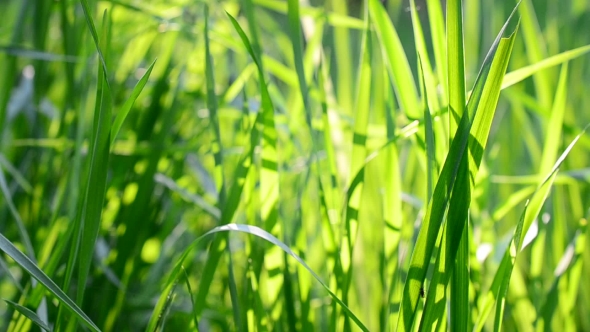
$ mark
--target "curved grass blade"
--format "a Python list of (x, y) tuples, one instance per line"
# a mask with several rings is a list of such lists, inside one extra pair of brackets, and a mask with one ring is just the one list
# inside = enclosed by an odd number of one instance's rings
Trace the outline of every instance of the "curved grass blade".
[[(524, 216), (522, 233), (526, 234), (534, 220), (538, 215), (548, 195), (556, 174), (559, 168), (571, 150), (590, 126), (590, 124), (585, 127), (581, 133), (576, 136), (557, 160), (548, 174), (531, 199)], [(510, 254), (510, 246), (504, 254), (503, 258), (494, 278), (491, 286), (486, 295), (481, 308), (480, 314), (475, 324), (474, 331), (481, 331), (492, 309), (494, 304), (500, 297), (499, 290), (503, 287), (507, 288), (510, 280), (506, 280), (506, 270), (512, 270), (513, 266)], [(512, 242), (517, 243), (516, 248), (520, 251), (525, 237), (520, 238), (519, 242), (515, 242), (516, 238), (513, 237)], [(504, 282), (508, 285), (503, 286)]]
[(42, 329), (46, 331), (52, 331), (52, 329), (46, 324), (43, 321), (36, 313), (26, 307), (22, 306), (19, 304), (9, 300), (4, 299), (5, 302), (10, 306), (11, 306), (17, 311), (30, 320)]
[[(255, 226), (240, 224), (228, 224), (216, 227), (196, 239), (187, 247), (178, 260), (168, 279), (167, 283), (166, 290), (171, 290), (172, 285), (176, 282), (183, 267), (183, 262), (190, 252), (203, 243), (206, 238), (213, 234), (223, 232), (230, 232), (230, 231), (247, 233), (260, 238), (277, 246), (287, 254), (292, 257), (314, 277), (329, 294), (343, 309), (347, 314), (357, 325), (363, 331), (370, 331), (359, 319), (344, 303), (299, 256), (291, 250), (288, 246), (271, 234), (260, 228)], [(166, 301), (164, 294), (169, 294), (168, 291), (161, 293), (156, 309), (153, 313), (148, 326), (148, 331), (154, 331), (152, 328), (160, 315)]]
[(18, 264), (48, 289), (59, 301), (88, 327), (91, 331), (101, 331), (90, 319), (59, 287), (28, 257), (19, 250), (6, 238), (0, 233), (0, 250), (4, 251), (9, 256)]
[(131, 94), (122, 107), (118, 112), (116, 117), (112, 125), (111, 130), (111, 139), (110, 143), (112, 147), (115, 140), (121, 128), (124, 121), (132, 107), (139, 95), (141, 93), (147, 82), (157, 59), (155, 59), (148, 68), (147, 70), (135, 86)]

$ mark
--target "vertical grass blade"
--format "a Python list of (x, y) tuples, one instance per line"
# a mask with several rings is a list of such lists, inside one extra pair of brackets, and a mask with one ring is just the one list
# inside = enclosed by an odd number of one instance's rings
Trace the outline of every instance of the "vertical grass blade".
[[(482, 66), (466, 110), (463, 115), (435, 189), (432, 201), (429, 205), (412, 254), (408, 276), (404, 288), (397, 330), (406, 331), (410, 330), (416, 314), (416, 308), (420, 294), (420, 289), (424, 287), (424, 281), (427, 269), (446, 211), (450, 208), (448, 227), (453, 227), (449, 236), (456, 237), (462, 234), (470, 198), (466, 193), (470, 188), (467, 181), (474, 178), (474, 170), (470, 171), (472, 164), (466, 162), (475, 159), (475, 165), (479, 166), (489, 131), (484, 130), (490, 126), (500, 91), (501, 81), (506, 69), (514, 40), (514, 34), (508, 39), (501, 39), (514, 13), (514, 10), (494, 42)], [(443, 273), (435, 273), (433, 278), (438, 277), (442, 279), (428, 290), (426, 307), (430, 307), (428, 303), (445, 297), (445, 287), (453, 265), (459, 239), (453, 237), (453, 241), (447, 241), (447, 248), (441, 247), (441, 254), (450, 255), (445, 262), (436, 263), (446, 265)], [(425, 308), (422, 321), (428, 326), (434, 322), (436, 314), (432, 309)], [(468, 158), (467, 145), (472, 158)], [(476, 143), (479, 149), (471, 148)], [(475, 138), (470, 139), (470, 132)]]
[(422, 117), (421, 109), (418, 103), (418, 97), (415, 82), (404, 50), (396, 30), (379, 0), (369, 0), (369, 8), (371, 21), (379, 37), (380, 43), (385, 55), (388, 69), (402, 109), (408, 118), (413, 119), (418, 119)]

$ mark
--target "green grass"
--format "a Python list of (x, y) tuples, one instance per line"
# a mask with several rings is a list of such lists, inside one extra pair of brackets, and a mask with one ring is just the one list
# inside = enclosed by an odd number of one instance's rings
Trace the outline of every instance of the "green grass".
[(2, 1), (0, 8), (5, 18), (0, 30), (0, 293), (0, 330), (15, 331), (347, 331), (590, 330), (590, 287), (582, 278), (589, 273), (590, 255), (585, 247), (590, 204), (589, 139), (587, 134), (590, 74), (590, 7), (585, 0), (500, 2), (441, 1), (300, 1), (296, 0), (174, 1), (83, 0), (50, 2)]

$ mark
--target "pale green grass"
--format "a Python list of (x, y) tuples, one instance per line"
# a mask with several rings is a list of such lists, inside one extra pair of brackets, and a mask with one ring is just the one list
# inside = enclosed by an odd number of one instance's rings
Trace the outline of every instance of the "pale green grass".
[(147, 2), (84, 0), (30, 3), (5, 0), (0, 7), (6, 18), (0, 30), (0, 183), (0, 330), (185, 331), (243, 331), (590, 330), (590, 287), (584, 280), (590, 261), (586, 243), (588, 208), (590, 139), (586, 136), (590, 48), (590, 6), (584, 1), (530, 1), (499, 3), (475, 0), (423, 1), (321, 1), (275, 0)]

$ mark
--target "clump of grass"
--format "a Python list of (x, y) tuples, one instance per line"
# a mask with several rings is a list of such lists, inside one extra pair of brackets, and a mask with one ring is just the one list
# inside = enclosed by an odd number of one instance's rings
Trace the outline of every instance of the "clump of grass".
[(582, 87), (589, 82), (586, 31), (590, 7), (574, 1), (567, 12), (553, 10), (558, 1), (498, 3), (473, 1), (427, 1), (422, 4), (368, 0), (359, 4), (334, 0), (305, 5), (297, 0), (177, 3), (110, 1), (82, 1), (32, 5), (11, 1), (0, 4), (8, 19), (0, 34), (0, 191), (0, 221), (0, 288), (5, 303), (0, 308), (0, 325), (11, 331), (88, 329), (93, 331), (226, 330), (352, 331), (436, 329), (475, 330), (590, 329), (588, 286), (579, 282), (584, 272), (588, 181), (586, 125), (590, 120), (581, 110), (590, 100)]

